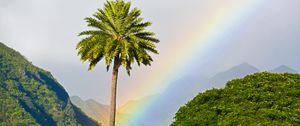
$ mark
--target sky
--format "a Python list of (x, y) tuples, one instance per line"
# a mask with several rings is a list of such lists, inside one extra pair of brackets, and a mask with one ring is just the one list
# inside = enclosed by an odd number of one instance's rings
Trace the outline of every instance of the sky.
[[(86, 99), (94, 99), (102, 103), (108, 104), (110, 97), (110, 87), (111, 73), (106, 71), (104, 63), (100, 62), (94, 71), (87, 71), (88, 64), (80, 61), (75, 48), (81, 37), (77, 36), (81, 31), (88, 29), (84, 18), (92, 15), (97, 9), (102, 7), (104, 0), (0, 0), (0, 41), (20, 52), (36, 65), (51, 72), (58, 81), (63, 85), (70, 95), (76, 95)], [(299, 0), (266, 0), (257, 3), (253, 8), (249, 9), (237, 18), (238, 21), (232, 22), (228, 29), (222, 32), (222, 37), (217, 38), (217, 42), (208, 46), (202, 51), (196, 51), (192, 56), (184, 65), (184, 71), (170, 74), (176, 80), (183, 76), (187, 75), (199, 77), (209, 77), (219, 72), (244, 62), (251, 64), (262, 70), (269, 70), (281, 65), (286, 65), (296, 70), (300, 71), (300, 59), (297, 57), (300, 52), (300, 15)], [(198, 33), (208, 25), (213, 19), (218, 20), (218, 16), (215, 12), (224, 8), (234, 7), (242, 2), (252, 1), (250, 0), (132, 0), (133, 6), (142, 10), (142, 16), (145, 20), (153, 22), (153, 25), (148, 29), (156, 33), (161, 42), (157, 45), (160, 55), (153, 55), (154, 61), (151, 67), (137, 66), (133, 67), (132, 75), (129, 77), (123, 69), (121, 69), (118, 86), (118, 104), (124, 104), (129, 100), (136, 99), (162, 92), (169, 85), (162, 84), (160, 90), (139, 92), (132, 97), (132, 92), (136, 92), (146, 85), (152, 85), (148, 80), (152, 78), (158, 78), (159, 73), (164, 71), (173, 63), (182, 61), (173, 60), (166, 61), (175, 57), (185, 55), (179, 55), (183, 49), (179, 45), (183, 48), (189, 46), (184, 46), (192, 38), (206, 33), (205, 31)], [(213, 29), (216, 33), (222, 27)]]

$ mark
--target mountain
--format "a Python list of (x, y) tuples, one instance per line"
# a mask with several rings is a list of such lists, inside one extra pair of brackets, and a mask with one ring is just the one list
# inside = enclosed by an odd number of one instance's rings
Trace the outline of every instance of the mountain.
[(102, 123), (105, 126), (109, 125), (108, 124), (109, 118), (109, 105), (107, 105), (101, 104), (91, 99), (85, 101), (80, 98), (81, 97), (76, 96), (72, 96), (71, 99), (72, 103), (78, 107), (84, 112), (92, 118), (97, 121)]
[[(254, 73), (259, 71), (258, 69), (246, 63), (238, 65), (227, 70), (223, 72), (217, 74), (211, 78), (207, 79), (203, 77), (185, 76), (175, 81), (170, 83), (168, 87), (163, 93), (151, 96), (146, 97), (136, 100), (130, 101), (119, 108), (118, 109), (118, 117), (119, 123), (122, 117), (123, 121), (126, 117), (131, 116), (131, 111), (141, 106), (144, 106), (146, 115), (145, 117), (141, 117), (137, 120), (131, 121), (130, 119), (124, 121), (130, 123), (133, 125), (154, 126), (163, 126), (168, 125), (172, 122), (176, 112), (182, 105), (186, 103), (199, 93), (205, 90), (216, 86), (220, 87), (224, 86), (225, 82), (233, 79), (240, 78), (249, 74)], [(128, 116), (120, 116), (125, 114)], [(94, 117), (90, 114), (87, 114), (92, 117)], [(156, 103), (154, 104), (148, 104), (150, 103)], [(83, 110), (84, 112), (89, 113), (88, 112)]]
[(280, 66), (272, 70), (270, 70), (270, 72), (281, 73), (287, 73), (285, 72), (290, 73), (299, 73), (297, 71), (287, 66), (283, 65)]
[(1, 43), (0, 44), (0, 126), (11, 126), (9, 125), (17, 126), (23, 125), (38, 126), (40, 125), (45, 126), (70, 126), (68, 125), (77, 126), (81, 125), (84, 126), (98, 126), (99, 124), (91, 119), (87, 116), (78, 108), (74, 106), (71, 102), (67, 93), (63, 87), (55, 80), (51, 73), (35, 66), (31, 63), (23, 56), (19, 53)]
[[(223, 72), (221, 72), (212, 77), (213, 78), (206, 79), (203, 77), (199, 77), (185, 76), (169, 84), (168, 88), (162, 93), (157, 95), (155, 100), (145, 98), (139, 101), (135, 101), (135, 103), (140, 103), (143, 101), (151, 101), (156, 103), (148, 107), (146, 112), (144, 112), (148, 114), (144, 117), (140, 118), (138, 123), (139, 125), (143, 124), (143, 126), (161, 126), (170, 125), (176, 112), (179, 108), (190, 100), (196, 95), (200, 92), (210, 89), (214, 87), (223, 87), (227, 81), (233, 79), (240, 78), (252, 73), (259, 72), (259, 70), (253, 66), (247, 63), (243, 63), (233, 67)], [(131, 106), (138, 106), (131, 102)]]
[(245, 77), (241, 79), (236, 79), (228, 82), (224, 88), (208, 90), (198, 95), (185, 105), (181, 107), (176, 114), (175, 119), (171, 126), (191, 126), (214, 125), (224, 125), (228, 126), (237, 125), (264, 125), (277, 126), (281, 125), (283, 126), (294, 125), (292, 126), (300, 125), (300, 83), (300, 75), (288, 73), (282, 74), (270, 73), (264, 72), (262, 73), (256, 73)]
[[(142, 101), (146, 101), (149, 103), (153, 103), (148, 106), (143, 108), (147, 108), (144, 113), (145, 113), (144, 116), (140, 117), (136, 125), (151, 126), (164, 126), (170, 124), (172, 121), (176, 111), (180, 108), (181, 105), (186, 103), (186, 101), (188, 101), (199, 92), (198, 87), (202, 86), (201, 85), (201, 79), (195, 77), (189, 76), (185, 76), (171, 83), (170, 84), (163, 93), (155, 95), (152, 97), (146, 97), (139, 101), (134, 101), (137, 103), (141, 103)], [(133, 106), (135, 105), (130, 105)]]
[(149, 96), (136, 100), (131, 100), (126, 103), (118, 108), (118, 112), (121, 113), (125, 114), (129, 114), (132, 112), (129, 110), (133, 110), (138, 107), (141, 106), (147, 105), (147, 104), (155, 99), (158, 95), (151, 95), (153, 96)]
[[(102, 104), (92, 99), (86, 100), (82, 100), (80, 97), (76, 96), (72, 96), (71, 98), (71, 102), (78, 107), (82, 109), (81, 110), (93, 119), (96, 120), (105, 126), (107, 126), (109, 123), (109, 119), (110, 109), (109, 105)], [(124, 105), (122, 108), (119, 108), (117, 110), (116, 125), (118, 126), (122, 126), (121, 123), (122, 122), (127, 122), (127, 124), (131, 124), (127, 121), (128, 119), (128, 115), (130, 115), (130, 113), (125, 113), (128, 111), (126, 110), (133, 109), (138, 103), (137, 103), (133, 101), (129, 101), (128, 104)], [(146, 103), (146, 101), (143, 101), (143, 103)], [(120, 109), (121, 109), (121, 113), (120, 110)]]
[[(201, 76), (193, 77), (195, 76), (184, 76), (175, 81), (170, 83), (169, 85), (163, 93), (131, 101), (118, 108), (118, 123), (121, 119), (126, 122), (131, 122), (132, 125), (154, 126), (162, 126), (169, 125), (173, 122), (173, 118), (176, 112), (181, 106), (185, 104), (200, 92), (204, 92), (206, 90), (213, 88), (213, 87), (218, 88), (224, 87), (227, 81), (244, 77), (247, 75), (255, 73), (261, 71), (253, 66), (247, 63), (242, 63), (227, 70), (219, 73), (212, 77), (207, 79)], [(131, 116), (131, 111), (142, 106), (148, 109), (143, 109), (146, 116), (141, 115), (138, 120), (131, 121), (130, 119), (125, 118)], [(283, 69), (284, 72), (288, 71), (288, 69)], [(148, 104), (150, 103), (156, 103), (154, 104)]]
[(255, 67), (247, 63), (242, 63), (242, 64), (235, 66), (230, 69), (223, 72), (221, 72), (217, 74), (208, 80), (208, 84), (209, 83), (211, 87), (223, 87), (225, 83), (229, 80), (235, 79), (237, 78), (241, 78), (247, 75), (258, 72), (260, 71)]

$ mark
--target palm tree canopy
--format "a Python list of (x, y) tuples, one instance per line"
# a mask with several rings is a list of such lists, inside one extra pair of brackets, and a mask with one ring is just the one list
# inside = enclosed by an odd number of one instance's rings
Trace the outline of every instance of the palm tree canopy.
[(114, 61), (118, 66), (123, 65), (126, 69), (129, 75), (130, 74), (131, 66), (135, 61), (138, 65), (142, 64), (146, 65), (150, 65), (153, 60), (149, 53), (150, 52), (158, 54), (155, 43), (160, 41), (154, 37), (156, 35), (152, 32), (146, 31), (145, 27), (151, 26), (151, 22), (143, 22), (143, 18), (140, 17), (141, 13), (139, 9), (135, 8), (131, 9), (131, 2), (126, 2), (122, 0), (118, 0), (114, 1), (107, 1), (104, 5), (103, 9), (99, 9), (92, 17), (85, 18), (86, 21), (91, 29), (80, 33), (79, 36), (86, 36), (77, 45), (78, 55), (80, 55), (83, 62), (88, 61), (89, 63), (89, 70), (92, 70), (100, 60), (104, 59), (107, 66), (108, 71), (110, 64)]

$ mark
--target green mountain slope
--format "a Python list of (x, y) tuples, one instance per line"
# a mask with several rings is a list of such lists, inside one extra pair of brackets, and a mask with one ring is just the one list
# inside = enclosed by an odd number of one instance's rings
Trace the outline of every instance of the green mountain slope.
[(0, 125), (3, 126), (28, 125), (32, 126), (36, 125), (51, 126), (75, 126), (79, 125), (90, 126), (97, 126), (98, 124), (92, 120), (83, 113), (70, 102), (69, 97), (67, 93), (64, 89), (53, 77), (50, 73), (33, 65), (29, 62), (23, 56), (17, 52), (1, 43), (0, 44)]
[(290, 125), (299, 126), (300, 124), (300, 74), (274, 74), (264, 72), (266, 73), (258, 73), (244, 77), (243, 79), (238, 79), (230, 81), (227, 83), (225, 88), (219, 89), (214, 89), (201, 93), (183, 107), (182, 106), (176, 114), (175, 120), (171, 126), (190, 126), (213, 125), (250, 125), (257, 126), (255, 125), (278, 126), (292, 126)]

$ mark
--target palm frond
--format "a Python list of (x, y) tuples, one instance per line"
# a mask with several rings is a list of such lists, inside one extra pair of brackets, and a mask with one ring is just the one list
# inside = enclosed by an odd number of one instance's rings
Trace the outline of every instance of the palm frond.
[(79, 33), (79, 36), (87, 36), (77, 43), (76, 49), (77, 49), (82, 61), (89, 61), (89, 70), (92, 70), (102, 59), (104, 60), (108, 71), (112, 61), (118, 68), (121, 64), (125, 68), (129, 76), (132, 68), (131, 65), (134, 63), (146, 65), (150, 65), (153, 60), (149, 53), (158, 54), (155, 43), (157, 43), (160, 41), (155, 36), (153, 32), (146, 31), (146, 28), (153, 24), (150, 22), (143, 22), (144, 19), (140, 17), (141, 13), (140, 9), (134, 8), (131, 9), (131, 2), (126, 2), (123, 0), (119, 0), (113, 1), (107, 0), (103, 8), (98, 10), (92, 17), (85, 18), (87, 24), (91, 29)]

